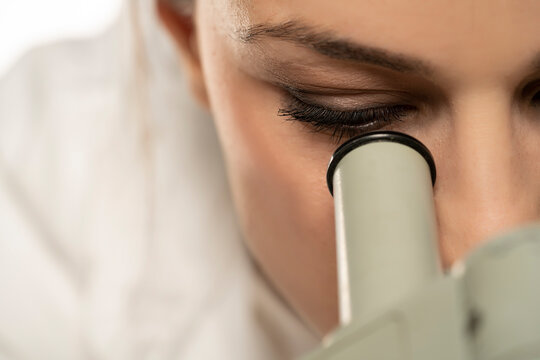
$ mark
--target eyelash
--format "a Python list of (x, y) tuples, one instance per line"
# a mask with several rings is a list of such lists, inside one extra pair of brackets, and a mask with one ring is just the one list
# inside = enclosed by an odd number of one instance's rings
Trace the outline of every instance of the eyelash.
[(336, 142), (340, 142), (343, 138), (349, 138), (362, 133), (378, 129), (384, 126), (398, 121), (402, 121), (405, 116), (416, 110), (414, 106), (402, 104), (384, 105), (371, 107), (355, 110), (339, 111), (323, 106), (308, 103), (289, 93), (286, 97), (285, 106), (279, 109), (278, 115), (284, 117), (288, 120), (299, 121), (309, 126), (313, 132), (322, 133), (330, 133), (331, 138)]

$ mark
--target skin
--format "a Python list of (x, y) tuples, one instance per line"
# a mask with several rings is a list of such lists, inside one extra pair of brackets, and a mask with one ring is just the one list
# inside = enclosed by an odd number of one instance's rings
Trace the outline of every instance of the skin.
[[(406, 133), (416, 137), (430, 149), (437, 165), (438, 176), (434, 194), (440, 240), (439, 245), (442, 264), (447, 268), (494, 234), (540, 219), (540, 108), (538, 97), (540, 86), (540, 1), (467, 0), (409, 1), (307, 0), (201, 0), (196, 2), (193, 16), (179, 13), (164, 2), (158, 2), (158, 13), (176, 41), (194, 94), (213, 114), (225, 157), (231, 189), (247, 247), (269, 281), (306, 323), (323, 336), (338, 325), (338, 315), (333, 210), (333, 201), (326, 187), (325, 174), (327, 163), (336, 146), (345, 139), (332, 139), (330, 132), (316, 133), (305, 123), (287, 120), (277, 112), (285, 105), (283, 83), (311, 91), (308, 96), (310, 101), (343, 110), (399, 101), (413, 104), (416, 110), (400, 121), (381, 127)], [(422, 73), (397, 71), (374, 65), (330, 58), (291, 41), (262, 36), (254, 41), (241, 41), (248, 27), (261, 23), (274, 24), (294, 20), (358, 44), (413, 58), (430, 68)]]

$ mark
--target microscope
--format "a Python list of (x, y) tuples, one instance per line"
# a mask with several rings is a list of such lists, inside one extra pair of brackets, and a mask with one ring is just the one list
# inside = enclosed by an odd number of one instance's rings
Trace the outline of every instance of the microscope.
[(340, 327), (324, 339), (319, 349), (300, 360), (523, 360), (540, 359), (540, 224), (534, 224), (502, 234), (488, 241), (446, 272), (442, 269), (439, 259), (436, 220), (433, 198), (436, 170), (430, 151), (418, 140), (405, 134), (391, 131), (377, 131), (351, 138), (336, 150), (329, 164), (327, 175), (328, 187), (334, 198), (335, 211)]

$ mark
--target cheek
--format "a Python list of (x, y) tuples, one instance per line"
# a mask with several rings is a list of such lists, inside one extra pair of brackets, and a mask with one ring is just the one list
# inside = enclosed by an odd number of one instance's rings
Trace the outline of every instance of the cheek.
[[(335, 321), (335, 298), (327, 295), (336, 292), (336, 288), (333, 201), (326, 186), (326, 167), (335, 145), (329, 140), (325, 141), (322, 136), (313, 134), (302, 126), (288, 121), (277, 115), (280, 103), (280, 93), (275, 87), (246, 75), (223, 56), (206, 56), (205, 75), (213, 114), (225, 157), (231, 187), (246, 242), (252, 253), (271, 280), (297, 311), (309, 317), (322, 312), (329, 315), (325, 327)], [(325, 304), (314, 304), (312, 298), (324, 298)]]
[(332, 199), (327, 190), (325, 180), (326, 165), (333, 149), (333, 145), (323, 142), (304, 128), (277, 115), (280, 101), (280, 94), (274, 87), (253, 79), (232, 67), (223, 61), (211, 65), (216, 69), (208, 83), (217, 84), (211, 91), (215, 121), (219, 132), (228, 166), (231, 183), (241, 216), (247, 230), (255, 237), (268, 237), (263, 233), (274, 233), (278, 231), (283, 235), (303, 237), (321, 233), (320, 226), (329, 227), (332, 223), (333, 212)]
[[(333, 223), (333, 204), (325, 182), (326, 167), (335, 145), (330, 141), (324, 141), (322, 136), (310, 133), (307, 129), (278, 115), (281, 99), (280, 91), (274, 86), (249, 76), (239, 68), (240, 64), (229, 59), (226, 48), (216, 40), (204, 42), (215, 46), (203, 55), (206, 81), (213, 115), (224, 152), (232, 188), (241, 218), (247, 230), (263, 233), (263, 223), (267, 223), (264, 228), (280, 227), (297, 236), (321, 233), (320, 225), (327, 227)], [(330, 230), (333, 235), (333, 225)]]

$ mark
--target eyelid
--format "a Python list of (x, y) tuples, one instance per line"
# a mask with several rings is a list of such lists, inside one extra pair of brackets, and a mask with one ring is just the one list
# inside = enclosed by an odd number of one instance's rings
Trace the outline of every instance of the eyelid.
[(343, 115), (354, 114), (370, 111), (399, 107), (406, 108), (409, 110), (419, 110), (413, 105), (401, 102), (387, 102), (363, 104), (359, 107), (344, 109), (339, 109), (314, 102), (304, 101), (304, 100), (293, 95), (288, 94), (284, 99), (281, 111), (284, 108), (302, 107), (303, 108), (309, 107), (312, 109), (316, 109)]
[(283, 90), (290, 96), (310, 105), (329, 108), (336, 111), (343, 111), (360, 110), (364, 108), (371, 108), (381, 106), (388, 106), (394, 104), (410, 104), (418, 107), (421, 102), (418, 96), (415, 96), (406, 91), (382, 89), (359, 89), (352, 91), (347, 89), (340, 92), (336, 91), (332, 92), (322, 91), (316, 92), (311, 90), (301, 89), (289, 86), (283, 86)]
[(285, 95), (290, 99), (292, 98), (305, 104), (315, 107), (338, 112), (351, 112), (382, 107), (407, 104), (416, 106), (416, 102), (413, 102), (406, 98), (401, 96), (388, 96), (384, 94), (376, 93), (368, 95), (361, 95), (353, 97), (329, 96), (324, 96), (320, 95), (312, 96), (306, 93), (294, 91), (295, 92), (287, 91)]

